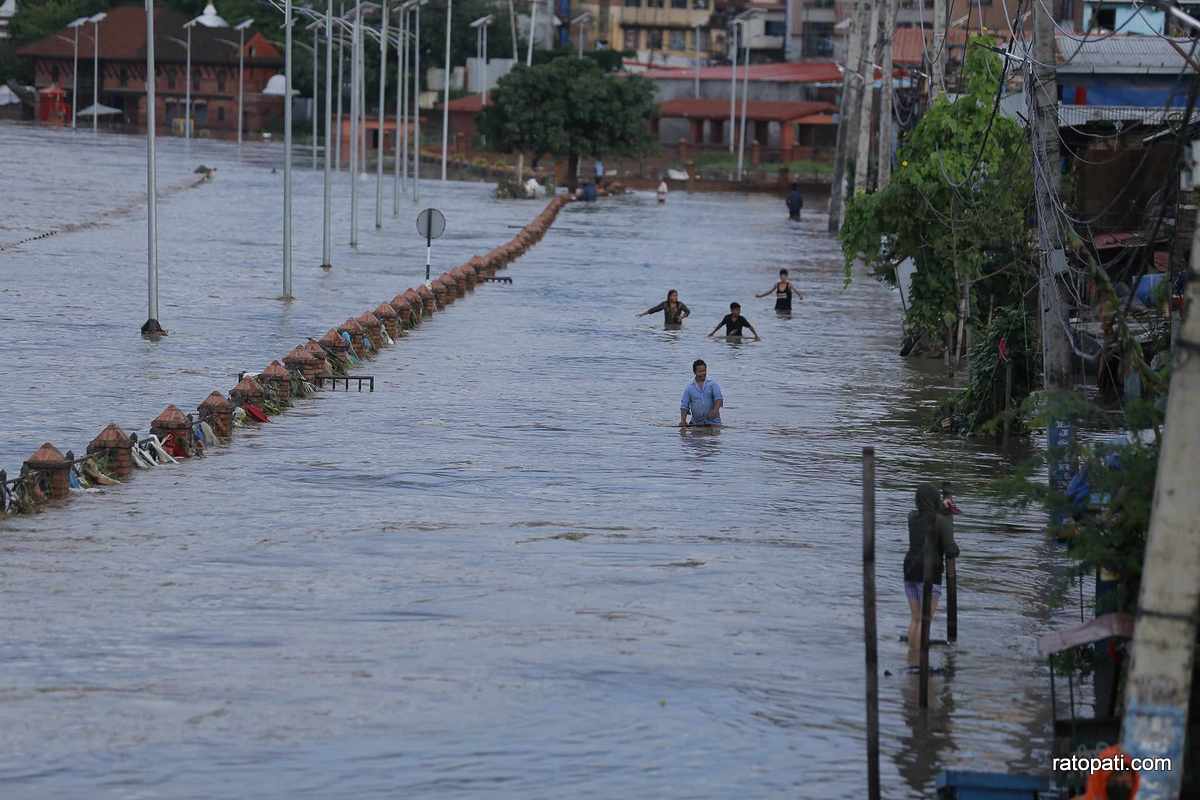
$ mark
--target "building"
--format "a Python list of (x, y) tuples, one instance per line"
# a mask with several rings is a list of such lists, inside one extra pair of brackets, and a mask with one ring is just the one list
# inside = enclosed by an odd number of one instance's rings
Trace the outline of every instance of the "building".
[[(146, 123), (146, 13), (141, 5), (113, 7), (99, 26), (100, 38), (98, 99), (101, 105), (117, 109), (116, 126), (144, 130)], [(239, 63), (238, 34), (230, 28), (207, 28), (196, 24), (192, 29), (191, 61), (192, 71), (191, 94), (193, 132), (199, 136), (236, 137)], [(158, 5), (155, 9), (156, 95), (156, 122), (160, 129), (182, 133), (186, 109), (186, 15)], [(270, 78), (283, 68), (280, 50), (256, 32), (245, 41), (243, 132), (248, 134), (282, 125), (283, 99), (262, 94)], [(46, 115), (46, 121), (70, 124), (74, 29), (64, 29), (19, 49), (16, 55), (31, 59), (39, 96), (53, 89), (63, 90), (62, 107), (55, 103), (58, 113)], [(79, 31), (78, 109), (91, 105), (93, 94), (93, 47), (89, 24)], [(67, 119), (60, 112), (65, 106)]]
[[(788, 61), (798, 61), (831, 58), (844, 64), (849, 29), (855, 6), (854, 0), (787, 0), (787, 30), (786, 55)], [(950, 0), (949, 30), (958, 29), (976, 34), (983, 30), (1007, 37), (1011, 30), (1011, 20), (1022, 0)], [(934, 0), (898, 0), (897, 15), (897, 30), (920, 29), (932, 31)], [(1045, 0), (1053, 5), (1056, 21), (1064, 28), (1080, 30), (1084, 20), (1084, 4), (1079, 0)], [(1026, 28), (1030, 29), (1032, 24), (1027, 21)]]
[(17, 11), (17, 5), (16, 0), (4, 0), (0, 5), (0, 40), (5, 40), (10, 38), (9, 27), (11, 20), (15, 15)]
[[(620, 0), (619, 4), (608, 0), (578, 3), (574, 10), (591, 13), (591, 19), (584, 24), (584, 48), (601, 47), (635, 52), (637, 61), (643, 64), (684, 66), (693, 63), (698, 53), (703, 61), (724, 57), (726, 46), (722, 17), (714, 12), (714, 0)], [(578, 41), (579, 31), (575, 29), (570, 32), (573, 43)]]

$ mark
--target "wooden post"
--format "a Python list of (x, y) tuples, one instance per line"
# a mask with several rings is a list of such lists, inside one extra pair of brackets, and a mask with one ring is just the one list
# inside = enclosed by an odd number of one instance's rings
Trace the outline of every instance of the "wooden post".
[(875, 469), (873, 447), (863, 447), (863, 588), (866, 677), (868, 786), (870, 800), (880, 800), (878, 701), (878, 670), (875, 576)]
[(946, 582), (947, 642), (956, 642), (957, 638), (957, 590), (956, 559), (947, 557), (945, 561)]
[(919, 706), (922, 710), (928, 707), (929, 683), (929, 645), (932, 614), (932, 593), (934, 562), (933, 556), (937, 546), (937, 533), (936, 526), (931, 525), (926, 533), (924, 545), (923, 559), (922, 616), (920, 629), (919, 682)]

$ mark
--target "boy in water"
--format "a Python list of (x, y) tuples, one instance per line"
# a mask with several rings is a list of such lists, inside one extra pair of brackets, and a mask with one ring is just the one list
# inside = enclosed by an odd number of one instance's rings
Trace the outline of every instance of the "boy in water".
[(713, 336), (720, 328), (725, 327), (727, 336), (734, 336), (741, 337), (743, 328), (749, 328), (756, 341), (761, 338), (750, 322), (740, 314), (741, 308), (739, 303), (733, 301), (730, 305), (730, 313), (724, 316), (721, 321), (708, 336)]

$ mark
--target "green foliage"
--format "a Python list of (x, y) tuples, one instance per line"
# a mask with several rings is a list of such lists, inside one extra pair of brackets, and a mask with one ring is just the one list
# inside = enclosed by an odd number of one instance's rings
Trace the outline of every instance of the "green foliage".
[[(616, 72), (622, 70), (625, 53), (609, 49), (601, 50), (585, 50), (583, 54), (584, 58), (594, 61), (605, 72)], [(560, 58), (577, 58), (578, 49), (571, 47), (559, 47), (551, 50), (535, 49), (533, 53), (533, 66), (549, 63)]]
[(876, 193), (856, 196), (850, 201), (840, 236), (846, 261), (847, 281), (854, 261), (860, 258), (880, 278), (894, 283), (896, 265), (910, 257), (917, 266), (907, 320), (908, 328), (937, 342), (958, 316), (963, 281), (971, 284), (973, 308), (1016, 304), (1033, 278), (1033, 261), (1028, 242), (1026, 219), (1033, 203), (1029, 152), (1021, 130), (1015, 123), (997, 114), (993, 120), (993, 106), (1001, 72), (1000, 57), (980, 47), (968, 47), (964, 70), (968, 90), (954, 102), (941, 95), (898, 150), (899, 165), (886, 188)]
[(593, 60), (565, 56), (534, 67), (519, 66), (500, 80), (491, 97), (493, 102), (479, 117), (480, 132), (501, 151), (525, 151), (540, 156), (550, 154), (570, 157), (573, 161), (583, 156), (637, 155), (650, 145), (651, 138), (647, 124), (655, 109), (653, 84), (637, 76), (617, 77), (604, 73)]

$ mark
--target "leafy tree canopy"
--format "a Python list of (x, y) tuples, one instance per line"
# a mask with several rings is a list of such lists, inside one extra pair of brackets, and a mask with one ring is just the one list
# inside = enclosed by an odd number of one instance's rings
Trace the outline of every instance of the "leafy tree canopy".
[(575, 169), (580, 156), (630, 155), (640, 153), (651, 141), (648, 122), (655, 111), (654, 86), (638, 76), (618, 77), (604, 73), (594, 60), (563, 56), (530, 68), (519, 66), (500, 81), (491, 96), (492, 102), (480, 116), (480, 128), (492, 146), (505, 151), (527, 151), (537, 155), (552, 154), (570, 158), (570, 188), (574, 188)]

